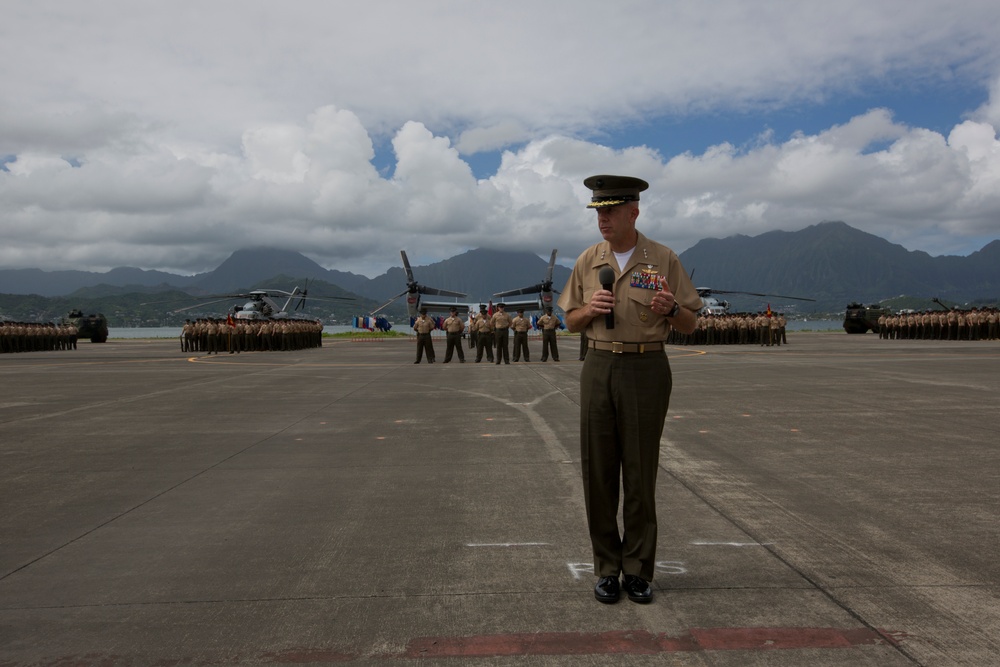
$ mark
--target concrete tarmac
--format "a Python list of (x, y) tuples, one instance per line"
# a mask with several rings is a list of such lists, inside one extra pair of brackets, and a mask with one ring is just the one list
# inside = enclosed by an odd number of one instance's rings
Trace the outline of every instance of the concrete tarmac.
[(443, 362), (444, 340), (435, 340), (438, 363), (415, 365), (413, 340), (372, 343), (327, 340), (321, 349), (210, 356), (182, 353), (175, 341), (114, 340), (102, 345), (82, 342), (76, 351), (0, 355), (0, 665), (272, 665), (333, 664), (646, 665), (1000, 665), (1000, 448), (1000, 342), (879, 341), (874, 334), (793, 333), (787, 346), (671, 347), (674, 388), (659, 468), (659, 558), (652, 605), (596, 603), (579, 474), (577, 338), (560, 339), (561, 362), (540, 363), (540, 341), (531, 341), (532, 362), (503, 365)]

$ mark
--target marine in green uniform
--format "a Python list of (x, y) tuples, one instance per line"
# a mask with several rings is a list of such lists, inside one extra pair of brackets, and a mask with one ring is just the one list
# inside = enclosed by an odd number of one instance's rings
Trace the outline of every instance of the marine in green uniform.
[(461, 340), (465, 329), (465, 324), (458, 314), (457, 308), (453, 307), (450, 310), (450, 316), (444, 321), (443, 326), (446, 332), (446, 351), (444, 363), (449, 363), (455, 351), (457, 352), (460, 363), (465, 363), (465, 358)]
[(500, 302), (497, 306), (497, 311), (492, 315), (490, 323), (495, 345), (496, 365), (500, 365), (501, 361), (505, 364), (509, 364), (509, 331), (512, 323), (512, 319), (509, 314), (505, 312), (505, 304)]
[(524, 308), (517, 308), (517, 314), (510, 323), (514, 333), (513, 340), (513, 361), (518, 362), (523, 356), (524, 362), (529, 362), (528, 333), (531, 327), (530, 319), (524, 316)]
[(546, 362), (550, 353), (555, 362), (559, 362), (559, 356), (557, 342), (557, 329), (562, 325), (558, 318), (552, 314), (552, 306), (545, 307), (545, 314), (537, 320), (537, 325), (542, 331), (542, 350), (541, 361)]
[[(581, 374), (581, 462), (585, 502), (596, 576), (595, 597), (605, 603), (617, 602), (622, 586), (633, 602), (650, 602), (656, 558), (657, 524), (654, 500), (660, 443), (672, 385), (670, 366), (663, 347), (672, 326), (685, 334), (693, 332), (701, 299), (674, 251), (643, 236), (635, 227), (639, 211), (639, 193), (649, 185), (636, 177), (592, 176), (583, 182), (594, 193), (589, 208), (595, 208), (602, 241), (581, 253), (559, 300), (568, 330), (587, 334), (589, 347)], [(612, 291), (602, 289), (601, 269), (613, 270)], [(624, 530), (620, 532), (617, 517), (622, 490)], [(607, 327), (609, 316), (613, 316), (613, 328)]]
[(477, 334), (477, 350), (476, 363), (482, 362), (484, 350), (488, 361), (492, 363), (494, 359), (492, 346), (493, 336), (489, 317), (487, 315), (487, 309), (485, 305), (481, 305), (480, 312), (475, 321), (475, 330)]
[(435, 361), (435, 356), (431, 337), (431, 333), (435, 328), (435, 322), (427, 314), (427, 308), (420, 308), (420, 316), (414, 321), (413, 328), (417, 334), (417, 355), (414, 364), (420, 364), (422, 356), (426, 351), (427, 363), (433, 364)]

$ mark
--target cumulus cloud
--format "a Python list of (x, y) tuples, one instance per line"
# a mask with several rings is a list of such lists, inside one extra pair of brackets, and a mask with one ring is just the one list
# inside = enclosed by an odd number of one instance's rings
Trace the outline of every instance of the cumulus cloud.
[[(993, 35), (1000, 5), (920, 0), (815, 4), (719, 0), (708, 14), (703, 4), (631, 0), (610, 13), (594, 0), (476, 5), (450, 0), (417, 3), (387, 0), (347, 8), (319, 2), (284, 6), (254, 1), (137, 6), (133, 3), (15, 2), (0, 31), (0, 75), (6, 95), (0, 116), (0, 267), (82, 268), (102, 271), (122, 264), (192, 273), (213, 268), (239, 247), (271, 245), (303, 252), (326, 266), (375, 276), (396, 263), (403, 247), (414, 261), (435, 261), (478, 246), (532, 250), (545, 257), (555, 247), (566, 262), (598, 237), (582, 178), (595, 173), (633, 173), (652, 183), (642, 202), (642, 228), (681, 251), (704, 237), (792, 230), (836, 218), (914, 249), (963, 254), (1000, 235), (1000, 110), (1000, 50)], [(665, 114), (684, 132), (684, 119), (724, 112), (755, 114), (813, 105), (901, 79), (923, 82), (948, 79), (989, 90), (989, 100), (941, 131), (899, 121), (891, 106), (837, 116), (818, 129), (781, 136), (766, 131), (671, 154), (629, 126)], [(485, 151), (498, 156), (495, 172), (477, 176), (470, 164)]]

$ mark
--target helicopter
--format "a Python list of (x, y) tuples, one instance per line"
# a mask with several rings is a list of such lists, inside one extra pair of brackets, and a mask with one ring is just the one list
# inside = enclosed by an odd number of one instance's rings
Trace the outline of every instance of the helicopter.
[[(236, 305), (229, 309), (233, 318), (239, 320), (307, 319), (294, 313), (303, 308), (306, 300), (354, 301), (352, 297), (308, 297), (308, 282), (303, 290), (296, 286), (292, 291), (273, 289), (254, 290), (244, 293), (204, 297), (213, 300), (177, 309), (171, 312), (178, 313), (212, 304), (239, 299), (248, 299), (242, 306)], [(280, 307), (275, 300), (283, 297), (287, 299)]]
[[(553, 272), (558, 249), (553, 249), (550, 258), (544, 280), (537, 284), (527, 287), (495, 293), (493, 297), (503, 299), (505, 306), (512, 312), (521, 308), (528, 310), (543, 310), (554, 305), (553, 300), (553, 293), (560, 293), (552, 288)], [(506, 300), (506, 297), (523, 295), (534, 294), (535, 298), (528, 300)]]
[(706, 287), (695, 287), (702, 300), (703, 306), (699, 313), (703, 315), (723, 315), (729, 312), (730, 305), (728, 301), (715, 298), (713, 295), (718, 294), (736, 294), (761, 297), (769, 297), (807, 301), (815, 301), (815, 299), (783, 295), (724, 290), (720, 290)]
[(400, 253), (406, 274), (407, 286), (406, 290), (394, 296), (381, 306), (373, 311), (372, 315), (377, 313), (402, 296), (406, 296), (408, 313), (411, 319), (417, 317), (420, 310), (425, 308), (430, 312), (438, 312), (447, 313), (452, 308), (465, 307), (465, 304), (460, 304), (454, 301), (450, 302), (422, 299), (423, 295), (440, 296), (459, 298), (464, 298), (468, 295), (463, 293), (425, 286), (418, 283), (415, 279), (405, 251), (401, 249)]

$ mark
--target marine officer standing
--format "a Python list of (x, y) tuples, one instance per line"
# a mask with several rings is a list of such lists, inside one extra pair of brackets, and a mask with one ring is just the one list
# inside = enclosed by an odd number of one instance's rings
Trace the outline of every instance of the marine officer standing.
[(477, 350), (476, 363), (481, 362), (485, 350), (488, 362), (494, 361), (492, 343), (493, 338), (491, 329), (490, 320), (487, 316), (487, 309), (485, 305), (480, 305), (480, 312), (475, 321), (475, 327), (477, 338)]
[(465, 329), (465, 324), (462, 319), (458, 316), (458, 310), (455, 306), (450, 309), (450, 316), (444, 321), (443, 326), (446, 333), (446, 354), (444, 359), (444, 363), (449, 363), (453, 357), (453, 352), (457, 351), (458, 356), (460, 363), (465, 363), (464, 352), (462, 346), (462, 335)]
[(428, 317), (426, 308), (420, 308), (420, 317), (415, 320), (413, 328), (417, 333), (417, 355), (415, 364), (419, 364), (425, 351), (426, 352), (427, 362), (432, 364), (435, 360), (434, 350), (431, 338), (431, 333), (435, 327), (435, 323), (432, 319)]
[(500, 364), (502, 359), (504, 364), (509, 364), (509, 331), (511, 326), (512, 320), (509, 314), (505, 312), (505, 304), (500, 302), (497, 306), (497, 311), (493, 314), (490, 322), (494, 337), (496, 365)]
[(554, 361), (559, 362), (559, 356), (556, 338), (557, 338), (556, 330), (562, 325), (559, 319), (552, 314), (552, 306), (546, 306), (544, 315), (538, 319), (537, 325), (542, 331), (542, 346), (541, 361), (546, 362), (550, 353)]
[(512, 319), (511, 326), (514, 332), (513, 341), (513, 362), (519, 361), (522, 355), (525, 362), (529, 362), (528, 337), (528, 332), (531, 327), (531, 320), (525, 317), (523, 308), (517, 308), (517, 315)]
[[(570, 331), (587, 333), (589, 347), (580, 377), (581, 466), (587, 518), (597, 579), (594, 596), (603, 603), (617, 602), (622, 586), (632, 602), (650, 602), (656, 558), (657, 525), (655, 492), (660, 442), (672, 387), (670, 367), (663, 346), (672, 327), (687, 335), (694, 330), (701, 299), (674, 251), (645, 237), (636, 228), (640, 193), (649, 187), (645, 181), (633, 177), (602, 175), (587, 178), (583, 184), (594, 192), (589, 207), (597, 209), (597, 222), (603, 241), (585, 250), (579, 257), (558, 302), (566, 313), (565, 324)], [(624, 491), (623, 512), (624, 532), (620, 532), (617, 519), (622, 486)]]

